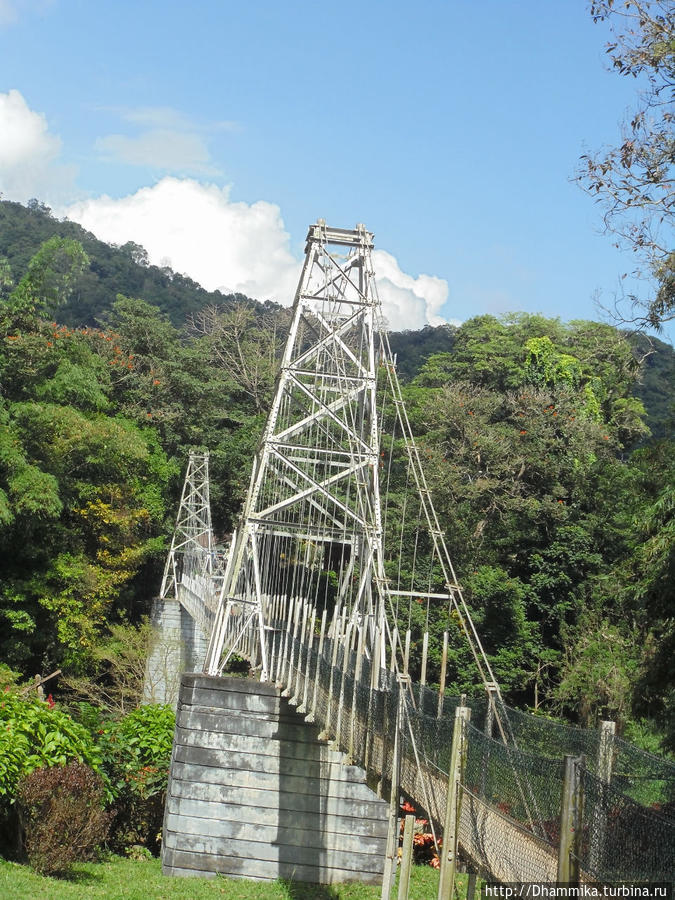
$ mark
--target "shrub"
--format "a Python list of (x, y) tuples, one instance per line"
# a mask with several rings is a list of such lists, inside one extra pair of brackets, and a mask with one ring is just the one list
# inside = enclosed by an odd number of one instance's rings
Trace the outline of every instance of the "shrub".
[(104, 786), (102, 778), (84, 763), (75, 762), (67, 765), (36, 769), (19, 782), (17, 796), (24, 833), (24, 847), (30, 865), (37, 871), (46, 875), (66, 874), (73, 863), (91, 859), (99, 845), (106, 839), (111, 814), (103, 810)]
[(68, 714), (40, 699), (33, 693), (27, 697), (7, 687), (0, 697), (0, 801), (13, 801), (19, 780), (39, 767), (63, 766), (72, 761), (84, 762), (96, 770), (100, 765), (100, 753), (93, 739), (86, 729), (72, 720)]
[(62, 680), (75, 699), (99, 709), (106, 715), (118, 718), (128, 713), (140, 704), (145, 692), (146, 666), (150, 645), (158, 639), (151, 625), (146, 621), (138, 625), (120, 624), (110, 625), (110, 634), (92, 649), (92, 664), (93, 672), (85, 676), (66, 675)]
[(111, 722), (105, 727), (100, 740), (104, 767), (109, 777), (115, 804), (116, 816), (112, 834), (113, 849), (122, 850), (133, 845), (143, 845), (154, 851), (158, 851), (175, 723), (174, 711), (168, 706), (146, 705), (134, 710), (118, 722)]

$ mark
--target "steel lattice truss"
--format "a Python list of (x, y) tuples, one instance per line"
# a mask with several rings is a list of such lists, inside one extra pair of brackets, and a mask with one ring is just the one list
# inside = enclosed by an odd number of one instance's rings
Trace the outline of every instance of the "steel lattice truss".
[[(396, 643), (394, 605), (396, 597), (446, 601), (467, 637), (483, 683), (499, 697), (499, 691), (456, 578), (432, 501), (396, 374), (381, 313), (371, 257), (374, 237), (360, 224), (353, 230), (330, 228), (321, 220), (308, 231), (305, 261), (296, 294), (291, 325), (273, 404), (253, 469), (240, 526), (234, 536), (204, 671), (217, 675), (253, 627), (257, 627), (261, 677), (268, 678), (265, 637), (267, 604), (278, 595), (319, 599), (321, 589), (329, 596), (328, 574), (332, 577), (332, 600), (347, 612), (347, 620), (355, 626), (367, 625), (366, 655), (385, 659), (387, 642)], [(422, 586), (414, 576), (405, 590), (400, 578), (393, 584), (391, 564), (385, 566), (379, 474), (382, 411), (378, 409), (378, 375), (387, 388), (409, 467), (409, 486), (416, 499), (418, 525), (425, 527), (436, 588)]]
[(383, 623), (384, 607), (382, 552), (382, 530), (378, 476), (379, 436), (376, 408), (376, 333), (380, 322), (370, 253), (373, 237), (362, 225), (353, 230), (331, 229), (322, 222), (309, 228), (304, 268), (295, 299), (293, 316), (274, 401), (253, 470), (240, 528), (236, 532), (225, 577), (219, 619), (213, 634), (205, 670), (213, 674), (220, 672), (229, 649), (224, 646), (228, 615), (246, 605), (245, 625), (257, 620), (261, 641), (262, 678), (266, 678), (264, 599), (283, 593), (306, 593), (319, 590), (320, 571), (329, 557), (339, 580), (338, 599), (349, 608), (351, 617)]
[(209, 454), (190, 451), (180, 505), (170, 548), (165, 566), (160, 593), (161, 599), (172, 596), (180, 601), (206, 634), (210, 633), (216, 606), (222, 571), (218, 555), (215, 550), (210, 509)]

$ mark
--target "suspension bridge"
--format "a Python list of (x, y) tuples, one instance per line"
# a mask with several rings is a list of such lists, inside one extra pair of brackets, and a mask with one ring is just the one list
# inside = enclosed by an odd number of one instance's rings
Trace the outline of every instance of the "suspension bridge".
[[(252, 468), (250, 484), (238, 526), (227, 548), (216, 548), (210, 517), (208, 454), (191, 452), (180, 507), (160, 593), (160, 612), (173, 604), (174, 628), (191, 639), (181, 682), (163, 836), (163, 869), (170, 874), (293, 879), (327, 883), (351, 880), (382, 882), (382, 897), (389, 897), (397, 862), (401, 795), (429, 820), (441, 867), (439, 897), (449, 897), (458, 860), (472, 873), (500, 882), (670, 880), (674, 870), (672, 809), (675, 767), (646, 753), (635, 757), (608, 725), (596, 733), (542, 722), (506, 706), (455, 574), (422, 464), (422, 451), (408, 418), (379, 303), (372, 262), (373, 237), (362, 224), (351, 230), (330, 228), (321, 220), (308, 231), (305, 257), (272, 406)], [(472, 657), (481, 694), (470, 700), (445, 695), (448, 654), (455, 632), (461, 632)], [(439, 608), (446, 619), (438, 690), (427, 686), (430, 612), (437, 621)], [(412, 618), (421, 631), (421, 666), (410, 678)], [(226, 674), (233, 658), (247, 660), (250, 678), (234, 678)], [(150, 658), (149, 674), (157, 676), (159, 662)]]

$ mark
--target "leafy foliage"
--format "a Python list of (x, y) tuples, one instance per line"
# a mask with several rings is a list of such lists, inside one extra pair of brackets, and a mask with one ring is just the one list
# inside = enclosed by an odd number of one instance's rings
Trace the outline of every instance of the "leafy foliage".
[(114, 846), (120, 849), (135, 845), (145, 846), (154, 851), (158, 850), (175, 723), (175, 716), (171, 707), (158, 705), (145, 705), (133, 710), (120, 720), (111, 722), (104, 726), (100, 741), (103, 757), (103, 764), (111, 783), (115, 812), (112, 839)]
[(624, 722), (630, 709), (636, 664), (634, 649), (618, 627), (610, 624), (607, 620), (596, 622), (584, 617), (572, 643), (568, 644), (566, 658), (563, 664), (560, 682), (554, 694), (564, 707), (575, 710), (581, 723), (586, 726), (594, 724), (594, 720), (598, 714), (607, 719)]
[(634, 315), (629, 318), (634, 324), (658, 327), (675, 316), (675, 253), (672, 246), (674, 157), (672, 95), (675, 82), (675, 13), (670, 0), (592, 0), (590, 9), (594, 22), (607, 21), (613, 35), (606, 48), (613, 70), (621, 75), (635, 78), (643, 86), (639, 104), (623, 130), (620, 145), (603, 152), (581, 156), (582, 164), (576, 181), (603, 206), (605, 227), (617, 240), (617, 245), (627, 246), (647, 265), (658, 286), (653, 297), (647, 304), (634, 304)]
[[(48, 207), (38, 203), (31, 203), (26, 207), (14, 202), (0, 201), (0, 298), (2, 294), (2, 281), (22, 281), (41, 246), (53, 239), (80, 245), (89, 261), (70, 282), (68, 296), (62, 295), (58, 313), (60, 321), (70, 326), (95, 325), (100, 316), (112, 307), (117, 294), (144, 298), (167, 314), (176, 326), (180, 326), (188, 314), (198, 311), (208, 304), (231, 303), (247, 299), (239, 295), (224, 295), (219, 292), (208, 292), (190, 278), (168, 269), (150, 265), (145, 250), (131, 241), (120, 247), (111, 246), (99, 240), (76, 223), (54, 219)], [(5, 269), (1, 265), (3, 256), (6, 260)]]
[[(670, 677), (664, 663), (671, 650), (670, 618), (658, 598), (672, 597), (672, 544), (670, 538), (669, 467), (654, 443), (628, 457), (627, 450), (648, 438), (642, 405), (632, 392), (641, 369), (629, 341), (612, 327), (585, 322), (562, 323), (521, 314), (500, 320), (485, 315), (465, 323), (454, 333), (454, 351), (429, 356), (405, 392), (411, 420), (419, 436), (442, 525), (478, 629), (499, 680), (512, 702), (548, 703), (587, 723), (611, 712), (622, 724), (635, 710), (667, 720)], [(475, 678), (459, 624), (449, 619), (441, 604), (429, 612), (431, 678), (437, 677), (443, 629), (449, 628), (449, 689), (457, 693), (473, 689)], [(401, 628), (410, 614), (413, 631), (412, 670), (416, 668), (422, 643), (414, 638), (427, 626), (421, 609), (402, 612)], [(650, 488), (646, 477), (648, 457), (659, 474), (660, 489)], [(642, 615), (641, 591), (654, 600)], [(407, 551), (413, 540), (402, 542), (405, 569)], [(597, 666), (588, 664), (602, 644)], [(653, 527), (653, 539), (640, 537)]]
[(93, 739), (84, 727), (73, 721), (66, 712), (39, 699), (32, 693), (28, 697), (15, 689), (6, 688), (0, 700), (0, 800), (11, 801), (15, 798), (18, 782), (39, 767), (63, 766), (73, 761), (85, 763), (97, 770), (101, 763), (100, 753)]
[[(92, 651), (92, 672), (84, 675), (68, 675), (63, 681), (68, 691), (76, 699), (77, 719), (83, 722), (83, 711), (100, 710), (107, 716), (117, 719), (139, 706), (143, 699), (146, 674), (146, 666), (150, 645), (156, 638), (152, 627), (146, 619), (136, 625), (119, 623), (110, 625), (108, 634), (99, 641)], [(100, 718), (95, 718), (96, 727), (102, 727)]]
[(0, 359), (5, 404), (0, 409), (0, 547), (6, 560), (0, 598), (0, 614), (8, 625), (2, 655), (17, 665), (41, 657), (49, 664), (69, 661), (73, 666), (86, 662), (113, 607), (140, 569), (161, 547), (158, 533), (165, 515), (164, 494), (172, 469), (154, 431), (136, 424), (110, 407), (114, 386), (107, 364), (122, 354), (112, 335), (89, 329), (76, 331), (40, 320), (31, 332), (6, 336)]
[[(517, 314), (506, 317), (478, 316), (460, 326), (391, 336), (406, 375), (406, 400), (450, 550), (493, 666), (510, 702), (561, 707), (574, 717), (587, 720), (609, 708), (624, 717), (654, 718), (665, 728), (673, 712), (668, 661), (672, 651), (672, 446), (667, 442), (672, 348), (625, 336), (611, 326)], [(216, 535), (230, 531), (247, 487), (250, 461), (272, 396), (287, 312), (249, 302), (183, 306), (188, 325), (180, 331), (163, 311), (132, 293), (105, 300), (98, 326), (71, 327), (44, 318), (50, 302), (72, 292), (57, 314), (64, 317), (87, 269), (69, 279), (83, 259), (74, 246), (60, 257), (53, 245), (32, 268), (27, 260), (14, 274), (21, 284), (30, 269), (38, 299), (20, 322), (9, 315), (15, 287), (5, 266), (0, 273), (0, 310), (6, 327), (0, 336), (0, 619), (0, 657), (26, 674), (62, 666), (81, 697), (107, 710), (94, 732), (109, 733), (108, 718), (125, 715), (139, 700), (147, 631), (140, 624), (157, 589), (188, 448), (209, 449)], [(473, 688), (476, 674), (458, 622), (450, 619), (442, 603), (427, 610), (416, 604), (400, 618), (413, 629), (411, 672), (419, 671), (422, 631), (430, 629), (428, 678), (437, 678), (444, 629), (450, 629), (449, 688), (462, 691)], [(614, 678), (611, 690), (594, 690), (605, 676), (581, 680), (589, 628), (610, 636), (622, 650), (629, 693)], [(395, 442), (387, 513), (389, 523), (401, 520), (405, 474), (401, 446)], [(125, 248), (129, 267), (148, 268), (140, 248)], [(402, 571), (410, 572), (415, 540), (403, 540)], [(145, 799), (125, 781), (127, 796), (141, 803), (159, 795), (152, 788)], [(43, 228), (58, 226), (44, 211), (32, 210)], [(102, 265), (98, 247), (86, 244), (91, 265)], [(662, 442), (651, 440), (642, 399), (652, 412), (649, 422)], [(59, 257), (63, 277), (48, 272)], [(330, 586), (331, 572), (319, 575)]]

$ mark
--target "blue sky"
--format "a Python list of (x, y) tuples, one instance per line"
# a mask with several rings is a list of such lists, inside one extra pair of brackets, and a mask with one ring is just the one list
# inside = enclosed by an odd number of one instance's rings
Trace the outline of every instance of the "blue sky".
[(383, 300), (393, 328), (466, 318), (476, 314), (525, 310), (563, 318), (600, 318), (595, 296), (609, 306), (635, 261), (600, 233), (600, 209), (570, 181), (581, 152), (617, 142), (620, 122), (635, 102), (635, 83), (605, 70), (606, 27), (592, 24), (584, 0), (464, 0), (343, 4), (296, 2), (197, 0), (191, 4), (137, 0), (0, 0), (0, 190), (8, 200), (37, 196), (110, 241), (134, 240), (147, 246), (153, 261), (168, 263), (211, 288), (237, 289), (290, 302), (308, 224), (320, 216), (342, 228), (362, 221), (375, 232)]

